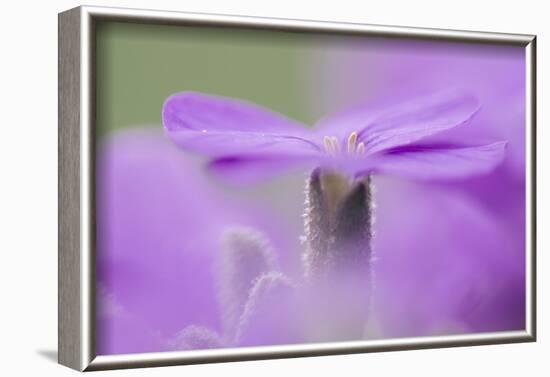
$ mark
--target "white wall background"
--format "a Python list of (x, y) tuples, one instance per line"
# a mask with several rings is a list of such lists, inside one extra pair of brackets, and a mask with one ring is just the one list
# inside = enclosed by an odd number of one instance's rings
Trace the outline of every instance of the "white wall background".
[[(70, 0), (42, 1), (12, 1), (3, 2), (0, 25), (0, 88), (2, 95), (0, 106), (0, 280), (0, 370), (4, 376), (33, 375), (69, 375), (73, 372), (54, 363), (57, 340), (57, 28), (57, 13), (81, 4)], [(550, 161), (550, 142), (545, 124), (547, 99), (543, 92), (550, 87), (550, 76), (545, 71), (550, 61), (547, 39), (550, 35), (550, 25), (544, 1), (518, 0), (512, 2), (469, 0), (444, 1), (432, 0), (326, 1), (268, 0), (220, 0), (178, 1), (174, 0), (98, 1), (89, 0), (86, 4), (258, 16), (474, 30), (538, 34), (538, 106), (539, 174), (538, 185), (539, 235), (538, 239), (539, 303), (539, 339), (538, 343), (388, 353), (161, 368), (111, 372), (106, 373), (121, 376), (157, 375), (162, 376), (190, 375), (213, 376), (276, 376), (293, 374), (359, 376), (371, 375), (474, 376), (486, 375), (515, 376), (524, 374), (534, 376), (548, 375), (550, 348), (549, 309), (550, 259), (546, 252), (550, 249), (549, 223), (541, 219), (550, 214), (550, 202), (544, 194), (550, 192), (550, 170), (545, 167)]]

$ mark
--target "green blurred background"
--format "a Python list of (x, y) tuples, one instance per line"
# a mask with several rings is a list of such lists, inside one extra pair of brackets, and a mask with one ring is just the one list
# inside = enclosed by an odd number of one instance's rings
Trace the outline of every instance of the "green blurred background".
[(249, 100), (268, 107), (298, 120), (311, 124), (318, 118), (310, 101), (313, 93), (323, 87), (315, 77), (315, 60), (319, 50), (318, 38), (312, 35), (277, 31), (246, 30), (206, 27), (188, 27), (106, 22), (100, 22), (97, 26), (96, 82), (97, 88), (97, 134), (101, 137), (114, 130), (128, 127), (148, 125), (158, 127), (162, 125), (161, 110), (164, 100), (173, 93), (191, 90)]

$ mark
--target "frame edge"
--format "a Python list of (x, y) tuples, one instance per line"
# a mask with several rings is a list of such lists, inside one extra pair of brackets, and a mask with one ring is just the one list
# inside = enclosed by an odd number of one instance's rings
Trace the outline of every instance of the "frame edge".
[(58, 166), (58, 284), (58, 363), (73, 369), (81, 370), (81, 346), (80, 273), (81, 262), (80, 253), (80, 160), (80, 92), (81, 86), (80, 73), (81, 63), (80, 48), (81, 12), (79, 7), (58, 14)]
[(526, 126), (530, 129), (530, 138), (526, 141), (530, 147), (530, 153), (525, 157), (529, 159), (530, 167), (530, 203), (527, 203), (531, 210), (530, 219), (531, 223), (530, 236), (531, 237), (529, 246), (531, 259), (528, 267), (530, 271), (530, 281), (527, 282), (531, 290), (530, 295), (531, 302), (525, 306), (530, 306), (530, 315), (527, 330), (533, 342), (537, 342), (537, 205), (537, 142), (537, 35), (531, 35), (530, 41), (526, 44), (526, 69), (528, 73), (527, 81), (529, 90), (526, 94), (528, 100), (526, 104), (527, 112), (529, 115)]
[(325, 33), (351, 35), (365, 35), (365, 31), (374, 37), (407, 39), (440, 40), (448, 42), (459, 42), (489, 44), (501, 44), (527, 47), (536, 36), (532, 34), (526, 34), (480, 31), (473, 31), (454, 29), (427, 28), (412, 26), (393, 26), (377, 24), (297, 19), (207, 13), (185, 12), (174, 10), (165, 11), (153, 9), (144, 9), (87, 5), (82, 7), (84, 11), (92, 17), (100, 21), (150, 23), (168, 25), (180, 25), (184, 22), (189, 25), (204, 26), (233, 27), (251, 29), (269, 29), (277, 31), (292, 32)]
[(459, 336), (459, 339), (447, 340), (445, 336), (417, 338), (407, 340), (403, 339), (376, 340), (370, 345), (364, 345), (359, 342), (344, 342), (335, 347), (333, 343), (321, 343), (317, 344), (256, 347), (250, 347), (247, 352), (237, 348), (228, 350), (223, 354), (217, 353), (216, 350), (198, 351), (189, 356), (189, 351), (179, 351), (144, 354), (131, 354), (96, 356), (84, 371), (93, 371), (158, 367), (212, 363), (235, 362), (310, 357), (362, 354), (377, 352), (389, 352), (441, 348), (450, 348), (472, 346), (497, 345), (533, 342), (534, 338), (528, 331), (516, 331), (514, 332), (490, 333)]

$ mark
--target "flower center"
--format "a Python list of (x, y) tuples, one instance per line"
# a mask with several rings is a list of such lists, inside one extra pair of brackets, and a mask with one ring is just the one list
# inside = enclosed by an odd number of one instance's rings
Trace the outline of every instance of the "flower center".
[(363, 154), (365, 151), (365, 144), (362, 142), (357, 143), (358, 133), (354, 131), (350, 133), (347, 139), (347, 142), (339, 142), (338, 138), (334, 136), (323, 136), (323, 142), (325, 151), (329, 154), (336, 155), (341, 153), (354, 154)]

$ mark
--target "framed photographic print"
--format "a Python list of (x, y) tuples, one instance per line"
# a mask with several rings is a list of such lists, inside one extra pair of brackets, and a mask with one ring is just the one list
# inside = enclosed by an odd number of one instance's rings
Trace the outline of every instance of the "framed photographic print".
[(59, 363), (78, 370), (91, 370), (533, 341), (535, 336), (535, 36), (488, 33), (92, 7), (81, 7), (59, 14)]

